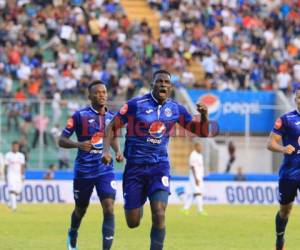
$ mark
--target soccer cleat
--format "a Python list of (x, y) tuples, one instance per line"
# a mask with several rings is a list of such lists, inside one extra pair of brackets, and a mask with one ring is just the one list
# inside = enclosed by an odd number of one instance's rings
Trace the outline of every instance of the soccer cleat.
[(285, 246), (281, 247), (275, 247), (275, 250), (286, 250)]
[(67, 250), (78, 250), (77, 245), (77, 238), (78, 234), (77, 231), (70, 230), (68, 231), (67, 244)]

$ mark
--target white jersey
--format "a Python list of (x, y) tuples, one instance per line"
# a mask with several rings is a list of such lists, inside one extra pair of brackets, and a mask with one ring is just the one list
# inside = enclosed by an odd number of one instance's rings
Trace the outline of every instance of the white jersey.
[(24, 166), (25, 162), (25, 157), (23, 153), (19, 152), (13, 153), (14, 152), (9, 152), (7, 153), (6, 153), (4, 161), (7, 166), (7, 176), (8, 178), (13, 177), (22, 177), (22, 171), (21, 173), (22, 167), (23, 164)]
[[(191, 154), (189, 158), (189, 165), (191, 169), (193, 166), (195, 173), (195, 175), (197, 179), (202, 179), (204, 175), (204, 167), (203, 158), (202, 154), (194, 150)], [(190, 168), (190, 175), (193, 176), (192, 168), (191, 170)]]
[[(204, 170), (203, 158), (202, 154), (194, 150), (191, 154), (189, 158), (190, 174), (189, 173), (190, 188), (192, 193), (201, 193), (203, 192), (204, 184), (203, 182)], [(195, 178), (200, 181), (200, 184), (198, 186), (196, 183)], [(195, 172), (195, 177), (193, 172), (192, 168), (192, 166)]]

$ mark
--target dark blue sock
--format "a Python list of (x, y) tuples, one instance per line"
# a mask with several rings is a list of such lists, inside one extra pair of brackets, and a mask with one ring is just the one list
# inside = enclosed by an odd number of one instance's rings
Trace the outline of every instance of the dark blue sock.
[(82, 218), (83, 217), (78, 217), (75, 213), (75, 212), (74, 210), (71, 216), (71, 226), (70, 231), (77, 231), (80, 226), (80, 225)]
[(163, 245), (166, 232), (165, 228), (162, 229), (156, 228), (152, 226), (151, 231), (151, 243), (150, 250), (161, 250), (163, 249)]
[(107, 250), (111, 249), (112, 243), (113, 243), (114, 233), (115, 224), (114, 221), (114, 215), (108, 214), (110, 215), (105, 214), (104, 217), (102, 228), (103, 244), (103, 250)]
[(279, 250), (280, 249), (283, 247), (284, 243), (284, 235), (286, 226), (288, 222), (288, 219), (284, 219), (280, 217), (279, 212), (276, 215), (276, 220), (275, 218), (276, 226), (276, 246)]

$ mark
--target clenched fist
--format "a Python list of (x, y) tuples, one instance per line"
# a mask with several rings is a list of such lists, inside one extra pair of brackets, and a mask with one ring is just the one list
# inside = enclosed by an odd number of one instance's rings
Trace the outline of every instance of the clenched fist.
[(201, 117), (201, 121), (205, 121), (208, 120), (208, 109), (206, 105), (202, 103), (197, 103), (197, 111), (200, 113)]
[(294, 151), (295, 153), (295, 148), (291, 145), (290, 144), (284, 147), (284, 154), (288, 154), (289, 155), (293, 153)]

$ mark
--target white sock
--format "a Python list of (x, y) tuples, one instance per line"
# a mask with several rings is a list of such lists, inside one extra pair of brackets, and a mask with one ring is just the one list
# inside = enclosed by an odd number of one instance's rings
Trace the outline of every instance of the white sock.
[(196, 203), (198, 211), (199, 212), (203, 212), (203, 199), (202, 195), (198, 195), (194, 198), (196, 199)]
[(16, 210), (17, 206), (17, 195), (13, 193), (10, 194), (10, 198), (11, 206), (12, 210)]
[(194, 199), (193, 194), (189, 194), (186, 198), (185, 204), (184, 205), (184, 209), (186, 209), (186, 210), (190, 208), (192, 204), (193, 200)]

